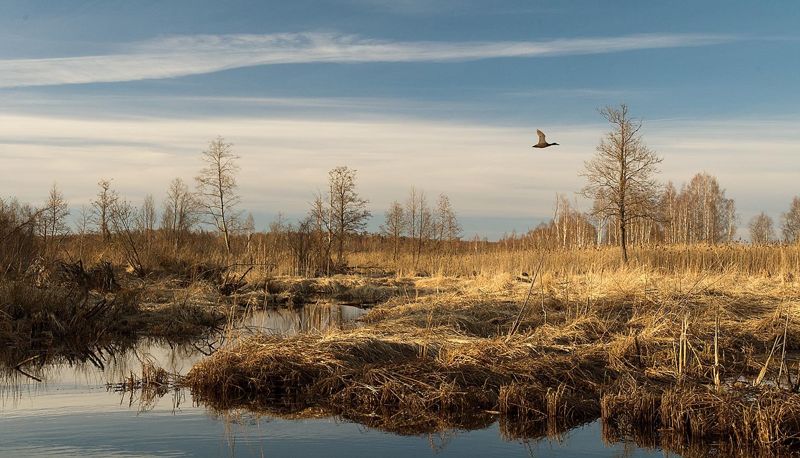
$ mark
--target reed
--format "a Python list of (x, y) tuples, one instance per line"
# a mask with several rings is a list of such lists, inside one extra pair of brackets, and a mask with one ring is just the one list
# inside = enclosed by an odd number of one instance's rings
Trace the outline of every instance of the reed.
[[(420, 276), (492, 276), (506, 273), (514, 275), (534, 270), (541, 262), (542, 272), (562, 272), (576, 275), (597, 272), (610, 272), (632, 267), (670, 273), (717, 273), (734, 270), (744, 275), (775, 276), (796, 276), (800, 271), (800, 245), (751, 245), (734, 243), (718, 245), (649, 245), (631, 246), (629, 250), (630, 263), (623, 266), (617, 247), (604, 245), (581, 248), (556, 248), (542, 249), (522, 243), (479, 241), (459, 241), (443, 244), (431, 242), (419, 253), (408, 240), (401, 244), (398, 252), (394, 253), (394, 245), (378, 235), (352, 236), (347, 245), (347, 265), (332, 271), (325, 270), (330, 263), (321, 258), (313, 262), (306, 260), (300, 266), (284, 233), (257, 233), (247, 237), (238, 235), (232, 239), (234, 250), (229, 255), (217, 234), (198, 232), (187, 234), (177, 248), (167, 234), (157, 231), (146, 239), (142, 236), (138, 250), (141, 264), (148, 275), (177, 275), (190, 281), (215, 272), (225, 273), (231, 270), (241, 273), (250, 268), (248, 279), (253, 281), (276, 276), (292, 276), (311, 277), (336, 273), (355, 273), (367, 276), (389, 272), (399, 277)], [(81, 235), (64, 238), (61, 252), (64, 258), (91, 264), (106, 260), (116, 265), (125, 265), (128, 261), (125, 250), (116, 244), (104, 241), (98, 234)]]
[(618, 431), (627, 431), (623, 435), (630, 438), (645, 437), (678, 449), (697, 443), (715, 443), (759, 453), (787, 453), (799, 446), (800, 418), (800, 396), (775, 387), (726, 387), (720, 390), (704, 385), (685, 386), (636, 387), (603, 396), (601, 403), (603, 421)]

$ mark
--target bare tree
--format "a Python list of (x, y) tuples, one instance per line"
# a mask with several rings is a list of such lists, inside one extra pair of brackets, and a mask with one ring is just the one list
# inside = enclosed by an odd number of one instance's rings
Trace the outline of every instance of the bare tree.
[(155, 228), (157, 218), (154, 198), (151, 194), (147, 194), (144, 199), (141, 207), (139, 210), (138, 221), (139, 230), (144, 234), (148, 244), (151, 242)]
[(342, 267), (346, 264), (344, 257), (344, 246), (347, 237), (355, 233), (365, 230), (367, 221), (371, 217), (371, 213), (366, 207), (368, 201), (360, 197), (356, 189), (356, 170), (342, 166), (332, 169), (329, 173), (329, 189), (325, 200), (321, 195), (317, 196), (312, 207), (312, 216), (325, 228), (328, 235), (328, 246), (336, 245), (336, 263), (338, 267)]
[(246, 243), (245, 252), (249, 251), (253, 236), (255, 232), (255, 223), (254, 218), (252, 214), (248, 212), (248, 214), (245, 220), (240, 229), (246, 237)]
[(398, 202), (394, 200), (385, 214), (385, 222), (380, 228), (382, 234), (390, 239), (393, 249), (393, 259), (396, 261), (398, 257), (400, 241), (407, 224), (406, 215), (402, 205)]
[(109, 218), (110, 226), (113, 231), (115, 242), (119, 244), (129, 264), (135, 273), (140, 276), (146, 275), (146, 271), (143, 260), (142, 237), (142, 233), (139, 229), (141, 225), (140, 218), (141, 210), (132, 205), (127, 200), (119, 199), (109, 208)]
[(443, 242), (452, 242), (458, 240), (461, 236), (462, 229), (457, 217), (456, 213), (449, 198), (446, 194), (440, 194), (437, 203), (436, 211), (434, 219), (435, 236), (438, 241)]
[(58, 189), (56, 184), (54, 183), (49, 193), (48, 199), (41, 216), (40, 233), (42, 237), (45, 247), (49, 247), (55, 240), (69, 233), (69, 229), (67, 224), (66, 219), (69, 214), (68, 204), (63, 195)]
[(585, 170), (581, 175), (586, 177), (588, 182), (581, 193), (588, 198), (603, 196), (603, 205), (594, 208), (595, 213), (615, 218), (619, 229), (619, 242), (624, 262), (628, 261), (627, 243), (628, 239), (627, 231), (631, 222), (638, 219), (656, 219), (656, 202), (660, 188), (654, 177), (658, 172), (658, 165), (662, 160), (656, 153), (646, 147), (639, 133), (642, 125), (640, 121), (635, 122), (630, 118), (627, 106), (623, 104), (619, 108), (609, 107), (602, 108), (601, 113), (612, 126), (612, 130), (601, 141), (597, 148), (595, 158), (585, 163)]
[(618, 225), (614, 225), (612, 229), (611, 218), (612, 216), (610, 212), (603, 211), (610, 205), (606, 196), (606, 190), (598, 190), (594, 197), (590, 214), (596, 225), (596, 242), (598, 246), (605, 243), (611, 244), (611, 235), (618, 229)]
[(79, 213), (74, 221), (74, 225), (79, 238), (79, 248), (78, 259), (82, 261), (83, 257), (86, 236), (89, 232), (92, 221), (92, 209), (85, 205), (81, 205)]
[(235, 161), (238, 157), (232, 152), (232, 144), (226, 143), (222, 137), (218, 137), (209, 143), (208, 149), (202, 152), (202, 159), (205, 164), (196, 178), (198, 193), (203, 210), (208, 219), (206, 223), (214, 226), (223, 236), (227, 253), (231, 253), (231, 237), (238, 215), (236, 206), (240, 201), (240, 197), (237, 193), (236, 174), (239, 168)]
[(161, 228), (165, 230), (170, 237), (176, 249), (179, 246), (182, 236), (190, 231), (197, 222), (197, 215), (198, 207), (197, 200), (194, 195), (190, 192), (188, 187), (181, 178), (176, 178), (171, 181), (167, 192), (167, 196), (163, 203), (163, 207), (161, 223)]
[(781, 220), (782, 222), (781, 227), (784, 239), (788, 243), (800, 243), (800, 196), (798, 196), (793, 198), (792, 202), (788, 211), (782, 214)]
[(751, 243), (757, 245), (763, 245), (768, 244), (775, 240), (775, 235), (772, 218), (762, 212), (750, 220), (749, 226)]
[(264, 244), (260, 251), (263, 258), (263, 263), (268, 269), (277, 266), (291, 248), (289, 244), (289, 232), (290, 226), (286, 221), (286, 219), (282, 212), (278, 212), (275, 218), (269, 223), (267, 232), (264, 236)]
[(108, 241), (111, 235), (110, 228), (111, 209), (116, 204), (119, 199), (117, 192), (111, 188), (111, 180), (106, 179), (102, 179), (98, 182), (99, 190), (97, 196), (92, 202), (93, 212), (93, 219), (104, 241)]
[(294, 226), (290, 224), (286, 228), (287, 239), (289, 247), (294, 259), (295, 274), (306, 276), (310, 275), (313, 269), (314, 247), (315, 243), (314, 234), (316, 224), (313, 215), (308, 215)]
[(427, 201), (424, 191), (418, 191), (413, 185), (405, 205), (405, 210), (407, 221), (407, 233), (412, 242), (413, 254), (415, 261), (419, 259), (425, 242), (432, 236), (433, 228), (433, 216), (429, 207)]
[(724, 235), (724, 240), (727, 242), (733, 242), (737, 230), (736, 225), (738, 218), (735, 208), (735, 203), (733, 199), (725, 198), (723, 201), (723, 215), (726, 226), (726, 229)]
[(313, 241), (313, 245), (318, 248), (319, 266), (325, 265), (325, 273), (330, 274), (331, 253), (334, 237), (332, 210), (329, 204), (330, 199), (325, 199), (321, 192), (318, 191), (312, 203), (312, 207), (309, 213), (310, 231)]

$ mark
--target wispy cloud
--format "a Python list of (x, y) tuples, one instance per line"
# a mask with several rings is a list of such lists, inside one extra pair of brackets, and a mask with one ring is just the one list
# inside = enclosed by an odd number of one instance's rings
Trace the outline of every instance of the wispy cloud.
[(736, 38), (728, 35), (686, 34), (649, 34), (612, 37), (574, 38), (545, 41), (469, 42), (402, 42), (368, 39), (357, 36), (327, 33), (296, 33), (257, 35), (198, 35), (170, 37), (121, 45), (115, 53), (103, 55), (0, 60), (0, 88), (126, 81), (168, 78), (216, 72), (228, 69), (279, 64), (324, 63), (413, 62), (441, 62), (464, 61), (498, 58), (529, 58), (564, 55), (612, 53), (637, 50), (715, 45), (732, 41)]

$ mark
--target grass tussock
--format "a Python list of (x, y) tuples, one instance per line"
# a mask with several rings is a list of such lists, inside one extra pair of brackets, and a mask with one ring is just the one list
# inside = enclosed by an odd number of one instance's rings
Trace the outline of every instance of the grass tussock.
[(591, 354), (580, 358), (560, 352), (538, 349), (523, 343), (453, 336), (449, 341), (440, 335), (427, 339), (397, 339), (390, 336), (372, 335), (359, 330), (318, 335), (305, 335), (289, 338), (263, 336), (244, 340), (239, 345), (219, 351), (212, 357), (198, 363), (187, 376), (186, 382), (197, 399), (218, 406), (246, 406), (263, 410), (263, 404), (283, 403), (319, 406), (354, 417), (406, 415), (410, 412), (438, 418), (474, 417), (496, 410), (510, 417), (529, 416), (536, 405), (539, 411), (560, 416), (568, 411), (570, 418), (590, 418), (597, 409), (596, 403), (583, 401), (592, 397), (595, 384), (583, 382), (599, 377), (591, 372), (601, 370), (602, 360)]

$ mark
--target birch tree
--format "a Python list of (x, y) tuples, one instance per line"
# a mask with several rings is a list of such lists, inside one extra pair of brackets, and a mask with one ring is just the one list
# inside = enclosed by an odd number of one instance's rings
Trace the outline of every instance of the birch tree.
[(148, 244), (152, 242), (154, 232), (156, 224), (157, 213), (156, 211), (154, 198), (151, 194), (147, 194), (139, 210), (138, 221), (139, 230), (144, 234)]
[(435, 231), (437, 240), (441, 242), (452, 242), (459, 239), (461, 236), (462, 229), (457, 217), (456, 213), (449, 198), (446, 194), (440, 194), (437, 203), (435, 218)]
[(49, 247), (54, 240), (69, 233), (69, 229), (66, 219), (69, 214), (69, 207), (67, 202), (55, 183), (54, 183), (50, 190), (47, 202), (42, 212), (40, 230), (45, 247)]
[(165, 231), (172, 241), (176, 250), (179, 245), (183, 236), (190, 231), (197, 222), (197, 218), (198, 206), (196, 196), (191, 193), (188, 187), (181, 178), (175, 178), (170, 183), (167, 191), (167, 195), (162, 205), (162, 209), (161, 228)]
[(385, 214), (385, 223), (379, 228), (382, 234), (390, 239), (393, 251), (393, 259), (396, 261), (398, 257), (400, 241), (403, 233), (407, 224), (405, 212), (402, 205), (398, 202), (394, 200)]
[(412, 242), (413, 256), (415, 261), (419, 259), (425, 241), (431, 237), (433, 230), (433, 215), (428, 205), (426, 196), (424, 192), (412, 187), (405, 205), (405, 210), (407, 221), (407, 233)]
[(752, 218), (749, 224), (751, 243), (755, 245), (763, 245), (771, 243), (775, 239), (775, 235), (772, 218), (762, 212), (761, 213)]
[(110, 226), (111, 220), (111, 213), (112, 209), (119, 199), (117, 192), (111, 188), (111, 180), (107, 179), (102, 179), (98, 182), (99, 190), (97, 196), (92, 202), (93, 214), (93, 219), (98, 229), (102, 236), (103, 241), (108, 241), (111, 236)]
[(619, 242), (624, 262), (628, 261), (627, 241), (629, 225), (636, 219), (655, 219), (660, 186), (655, 179), (655, 175), (659, 172), (658, 165), (663, 159), (645, 145), (640, 134), (642, 123), (631, 119), (627, 105), (623, 104), (618, 108), (608, 106), (599, 111), (612, 127), (597, 147), (595, 156), (585, 163), (585, 170), (582, 174), (588, 181), (581, 194), (589, 198), (603, 196), (603, 204), (594, 208), (596, 214), (615, 218), (619, 229)]
[(313, 218), (317, 221), (320, 232), (324, 231), (327, 235), (327, 249), (329, 253), (335, 246), (336, 254), (335, 265), (340, 268), (346, 266), (344, 249), (347, 238), (356, 233), (364, 231), (368, 220), (371, 216), (371, 212), (366, 207), (368, 201), (360, 197), (357, 191), (356, 182), (356, 171), (345, 166), (333, 168), (329, 173), (329, 184), (328, 191), (324, 197), (320, 193), (316, 196), (311, 212)]
[(240, 197), (237, 192), (236, 175), (240, 167), (235, 163), (239, 157), (234, 154), (230, 143), (226, 143), (222, 137), (218, 137), (209, 143), (208, 147), (202, 154), (203, 167), (196, 178), (197, 192), (207, 224), (213, 225), (223, 237), (227, 253), (231, 254), (231, 243), (232, 233), (239, 214), (236, 207), (240, 202)]

